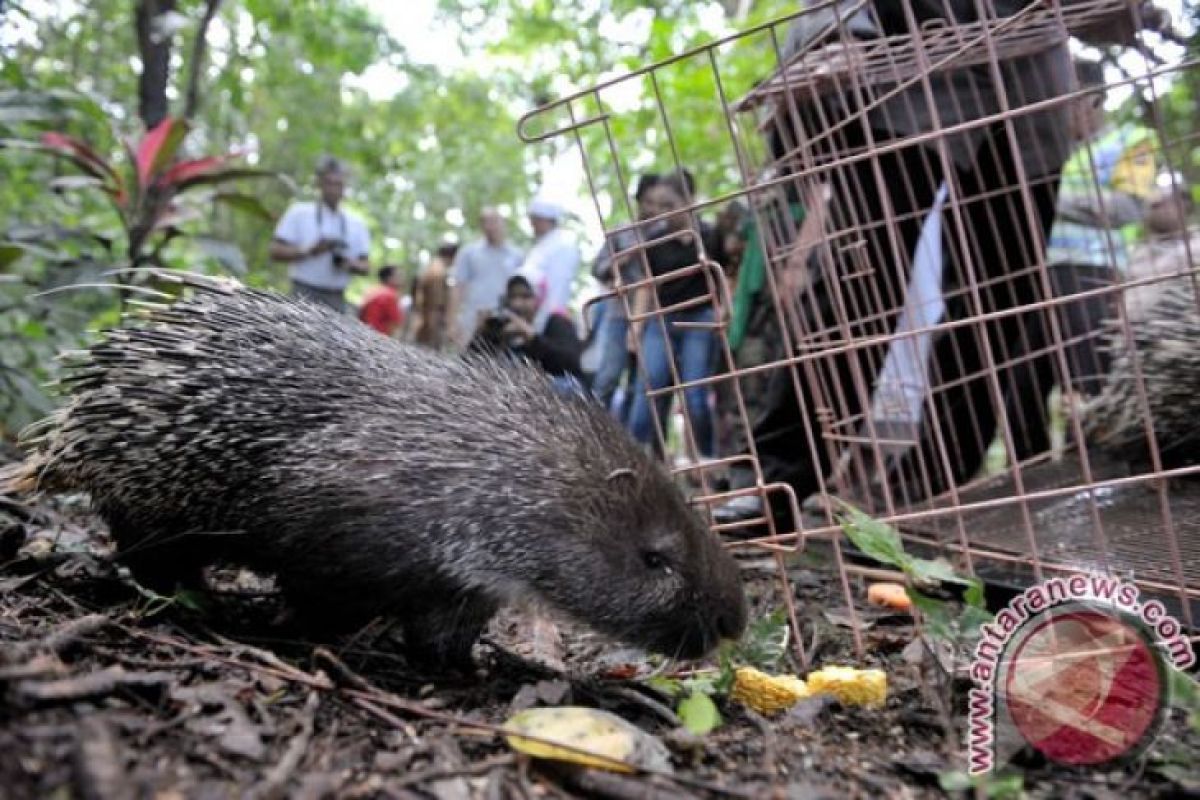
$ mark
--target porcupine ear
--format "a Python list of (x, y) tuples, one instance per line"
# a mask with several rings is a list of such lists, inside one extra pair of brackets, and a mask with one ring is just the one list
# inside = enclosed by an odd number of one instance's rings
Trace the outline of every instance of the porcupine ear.
[(630, 467), (616, 469), (609, 473), (606, 480), (610, 485), (617, 489), (632, 490), (636, 482), (636, 472)]

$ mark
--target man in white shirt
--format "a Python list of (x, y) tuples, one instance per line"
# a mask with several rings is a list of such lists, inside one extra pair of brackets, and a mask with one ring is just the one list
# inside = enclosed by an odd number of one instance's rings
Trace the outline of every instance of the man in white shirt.
[(480, 226), (484, 237), (460, 249), (453, 266), (456, 331), (453, 338), (463, 348), (469, 343), (479, 323), (479, 314), (497, 309), (503, 301), (508, 281), (521, 265), (522, 252), (506, 240), (505, 221), (494, 208), (484, 208), (480, 215)]
[(519, 271), (535, 289), (539, 303), (539, 309), (533, 325), (541, 333), (550, 315), (557, 314), (572, 318), (570, 306), (574, 281), (581, 264), (581, 259), (578, 244), (570, 233), (559, 226), (565, 212), (561, 206), (539, 197), (530, 203), (528, 217), (536, 239)]
[(269, 252), (271, 258), (288, 264), (293, 294), (322, 304), (341, 312), (345, 311), (344, 291), (354, 273), (368, 274), (369, 236), (365, 222), (351, 211), (341, 207), (346, 185), (346, 170), (338, 159), (326, 156), (318, 163), (317, 180), (320, 197), (317, 202), (296, 203), (289, 207), (277, 225)]

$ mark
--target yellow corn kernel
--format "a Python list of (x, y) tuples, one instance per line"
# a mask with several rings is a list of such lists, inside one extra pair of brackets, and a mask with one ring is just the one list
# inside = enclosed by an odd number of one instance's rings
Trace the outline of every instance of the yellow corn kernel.
[(743, 667), (736, 670), (731, 698), (761, 713), (770, 714), (789, 708), (801, 699), (808, 697), (811, 693), (805, 681), (790, 675), (772, 676), (751, 667)]
[(813, 694), (828, 694), (834, 696), (844, 705), (859, 705), (867, 707), (879, 707), (885, 703), (887, 692), (887, 676), (882, 670), (874, 669), (862, 670), (850, 667), (828, 666), (809, 674), (807, 681), (809, 691)]

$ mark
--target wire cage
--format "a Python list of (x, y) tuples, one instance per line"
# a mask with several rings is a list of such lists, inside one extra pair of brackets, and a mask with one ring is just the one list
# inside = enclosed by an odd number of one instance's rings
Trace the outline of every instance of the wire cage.
[[(1135, 581), (1147, 592), (1163, 596), (1194, 632), (1200, 615), (1200, 369), (1153, 350), (1185, 351), (1200, 327), (1199, 240), (1169, 220), (1186, 212), (1184, 174), (1196, 166), (1197, 134), (1163, 118), (1162, 99), (1181, 81), (1196, 81), (1196, 62), (1183, 55), (1167, 64), (1136, 45), (1113, 67), (1090, 80), (1072, 62), (1072, 42), (1139, 44), (1147, 34), (1138, 3), (1119, 0), (1068, 2), (926, 0), (896, 3), (843, 1), (806, 4), (795, 13), (565, 97), (523, 118), (520, 133), (528, 142), (568, 136), (580, 153), (614, 264), (611, 297), (637, 332), (638, 364), (658, 447), (668, 443), (666, 404), (673, 398), (685, 421), (680, 444), (691, 458), (675, 466), (730, 546), (764, 549), (780, 557), (818, 540), (830, 543), (850, 611), (854, 560), (837, 524), (838, 498), (896, 526), (910, 544), (993, 582), (1018, 588), (1058, 573), (1099, 572)], [(668, 166), (731, 176), (733, 189), (704, 197), (708, 187), (681, 182), (682, 207), (639, 211), (631, 190), (647, 146)], [(746, 210), (740, 270), (734, 277), (710, 219), (734, 201)], [(689, 334), (708, 338), (716, 356), (707, 368), (688, 361)], [(1104, 100), (1125, 110), (1118, 124), (1098, 125)], [(718, 509), (748, 497), (747, 515), (723, 516)], [(671, 245), (694, 254), (663, 266), (661, 255)], [(707, 147), (702, 157), (692, 151), (697, 127)], [(629, 97), (651, 98), (652, 113)], [(669, 81), (688, 91), (663, 92)]]

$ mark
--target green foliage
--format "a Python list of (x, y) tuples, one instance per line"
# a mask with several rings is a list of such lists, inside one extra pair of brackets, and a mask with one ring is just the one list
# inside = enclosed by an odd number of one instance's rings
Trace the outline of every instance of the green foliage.
[[(730, 131), (724, 102), (733, 103), (775, 67), (775, 50), (769, 29), (711, 50), (704, 50), (657, 69), (654, 74), (624, 78), (615, 85), (547, 110), (531, 120), (527, 134), (540, 135), (585, 120), (595, 120), (580, 129), (578, 142), (573, 135), (557, 135), (536, 146), (551, 154), (581, 145), (589, 161), (589, 174), (603, 207), (612, 207), (604, 222), (611, 227), (630, 221), (626, 200), (639, 172), (687, 167), (695, 174), (699, 194), (708, 198), (724, 194), (740, 186), (738, 149), (753, 152), (760, 146), (757, 131)], [(538, 106), (686, 52), (761, 21), (797, 11), (797, 4), (773, 0), (744, 3), (602, 0), (587, 5), (496, 0), (440, 0), (444, 18), (462, 21), (462, 41), (468, 51), (483, 50), (509, 62), (520, 90), (515, 102)], [(746, 18), (729, 19), (730, 9), (743, 4), (751, 11)], [(779, 25), (774, 29), (780, 43), (787, 32)]]
[(726, 643), (719, 652), (720, 672), (715, 685), (720, 692), (727, 692), (732, 687), (736, 668), (740, 666), (751, 666), (768, 673), (777, 671), (785, 661), (791, 630), (786, 610), (781, 608), (755, 621), (750, 625), (742, 639), (735, 643)]
[[(543, 0), (438, 0), (443, 21), (457, 29), (470, 63), (454, 70), (414, 62), (362, 0), (224, 0), (208, 31), (208, 53), (198, 84), (201, 101), (179, 158), (194, 158), (196, 153), (245, 152), (250, 165), (289, 176), (309, 195), (314, 163), (325, 152), (344, 157), (353, 168), (348, 204), (366, 217), (373, 234), (372, 262), (396, 264), (411, 275), (447, 234), (464, 239), (483, 204), (499, 205), (518, 224), (524, 204), (555, 158), (581, 144), (607, 225), (629, 222), (629, 188), (640, 171), (685, 165), (696, 173), (700, 196), (714, 198), (740, 186), (739, 150), (755, 161), (762, 145), (751, 119), (739, 119), (732, 131), (723, 109), (771, 71), (786, 28), (780, 24), (663, 67), (549, 111), (531, 119), (530, 133), (593, 117), (578, 133), (527, 146), (516, 135), (518, 118), (540, 105), (801, 8), (785, 0), (594, 0), (560, 4)], [(121, 135), (136, 134), (138, 68), (133, 4), (126, 0), (92, 0), (86, 3), (16, 3), (4, 19), (14, 21), (0, 45), (0, 137), (33, 140), (50, 129), (89, 143), (100, 153), (121, 155)], [(1, 290), (10, 299), (93, 276), (125, 258), (121, 222), (95, 188), (95, 179), (28, 153), (4, 153), (5, 178), (0, 194), (0, 270), (20, 278)], [(261, 185), (250, 192), (199, 194), (187, 217), (202, 238), (171, 241), (160, 256), (172, 264), (238, 270), (249, 285), (283, 287), (287, 267), (267, 260), (271, 213), (278, 214), (295, 195), (287, 186)], [(53, 296), (22, 311), (14, 330), (35, 319), (45, 327), (49, 345), (73, 343), (87, 326), (114, 316), (115, 295), (95, 292)], [(1196, 70), (1189, 70), (1161, 98), (1158, 109), (1174, 161), (1200, 187)], [(177, 115), (187, 93), (193, 46), (205, 3), (200, 0), (176, 0), (181, 24), (171, 26), (172, 65), (168, 94)], [(14, 230), (51, 228), (96, 236), (44, 241), (11, 235)], [(0, 402), (0, 424), (14, 428), (9, 392)], [(54, 370), (39, 364), (34, 385)], [(386, 76), (370, 85), (364, 75)]]
[[(58, 175), (45, 182), (58, 208), (59, 224), (39, 227), (12, 225), (0, 242), (0, 264), (9, 273), (0, 289), (0, 385), (7, 389), (0, 404), (0, 435), (11, 435), (52, 409), (53, 404), (40, 387), (56, 377), (55, 353), (62, 348), (77, 346), (87, 328), (115, 323), (121, 297), (110, 292), (81, 301), (64, 294), (50, 296), (46, 291), (76, 283), (129, 283), (129, 275), (110, 271), (122, 267), (167, 266), (172, 251), (193, 270), (203, 267), (196, 253), (212, 253), (213, 239), (199, 239), (189, 251), (184, 229), (205, 217), (205, 209), (219, 202), (233, 204), (239, 211), (272, 217), (257, 199), (216, 189), (223, 184), (271, 173), (229, 166), (230, 155), (180, 160), (179, 154), (189, 127), (185, 122), (169, 118), (134, 144), (107, 153), (103, 145), (122, 139), (114, 130), (95, 145), (58, 131), (44, 130), (34, 138), (0, 137), (0, 156), (20, 166), (23, 156), (64, 163), (72, 174)], [(0, 96), (0, 109), (15, 109), (13, 133), (31, 129), (28, 122), (45, 126), (71, 119), (69, 111), (87, 108), (87, 101), (61, 92), (39, 93), (24, 91)], [(208, 260), (229, 266), (229, 255)]]
[[(873, 518), (847, 503), (840, 501), (839, 525), (853, 544), (866, 555), (880, 562), (900, 569), (912, 584), (908, 591), (914, 605), (921, 613), (928, 630), (935, 638), (951, 641), (969, 640), (979, 635), (979, 627), (992, 619), (985, 606), (982, 582), (977, 579), (959, 576), (945, 560), (927, 560), (914, 557), (905, 551), (900, 535), (894, 528)], [(940, 583), (951, 583), (965, 586), (963, 607), (930, 596), (921, 590), (935, 586)]]
[(714, 675), (703, 673), (684, 679), (656, 676), (646, 681), (647, 685), (677, 701), (676, 712), (684, 726), (694, 733), (702, 736), (723, 724), (713, 697), (727, 695), (733, 685), (736, 667), (752, 666), (764, 671), (776, 671), (786, 658), (790, 629), (785, 609), (780, 609), (751, 624), (743, 638), (738, 643), (725, 643), (719, 653), (720, 670)]
[(1182, 709), (1187, 712), (1190, 726), (1193, 731), (1200, 734), (1200, 683), (1190, 674), (1181, 670), (1168, 668), (1169, 679), (1170, 703), (1175, 707)]
[(988, 798), (992, 800), (1017, 800), (1024, 796), (1024, 778), (1022, 774), (1013, 772), (972, 776), (964, 772), (957, 771), (944, 773), (939, 776), (939, 785), (945, 792), (970, 792), (976, 797)]

